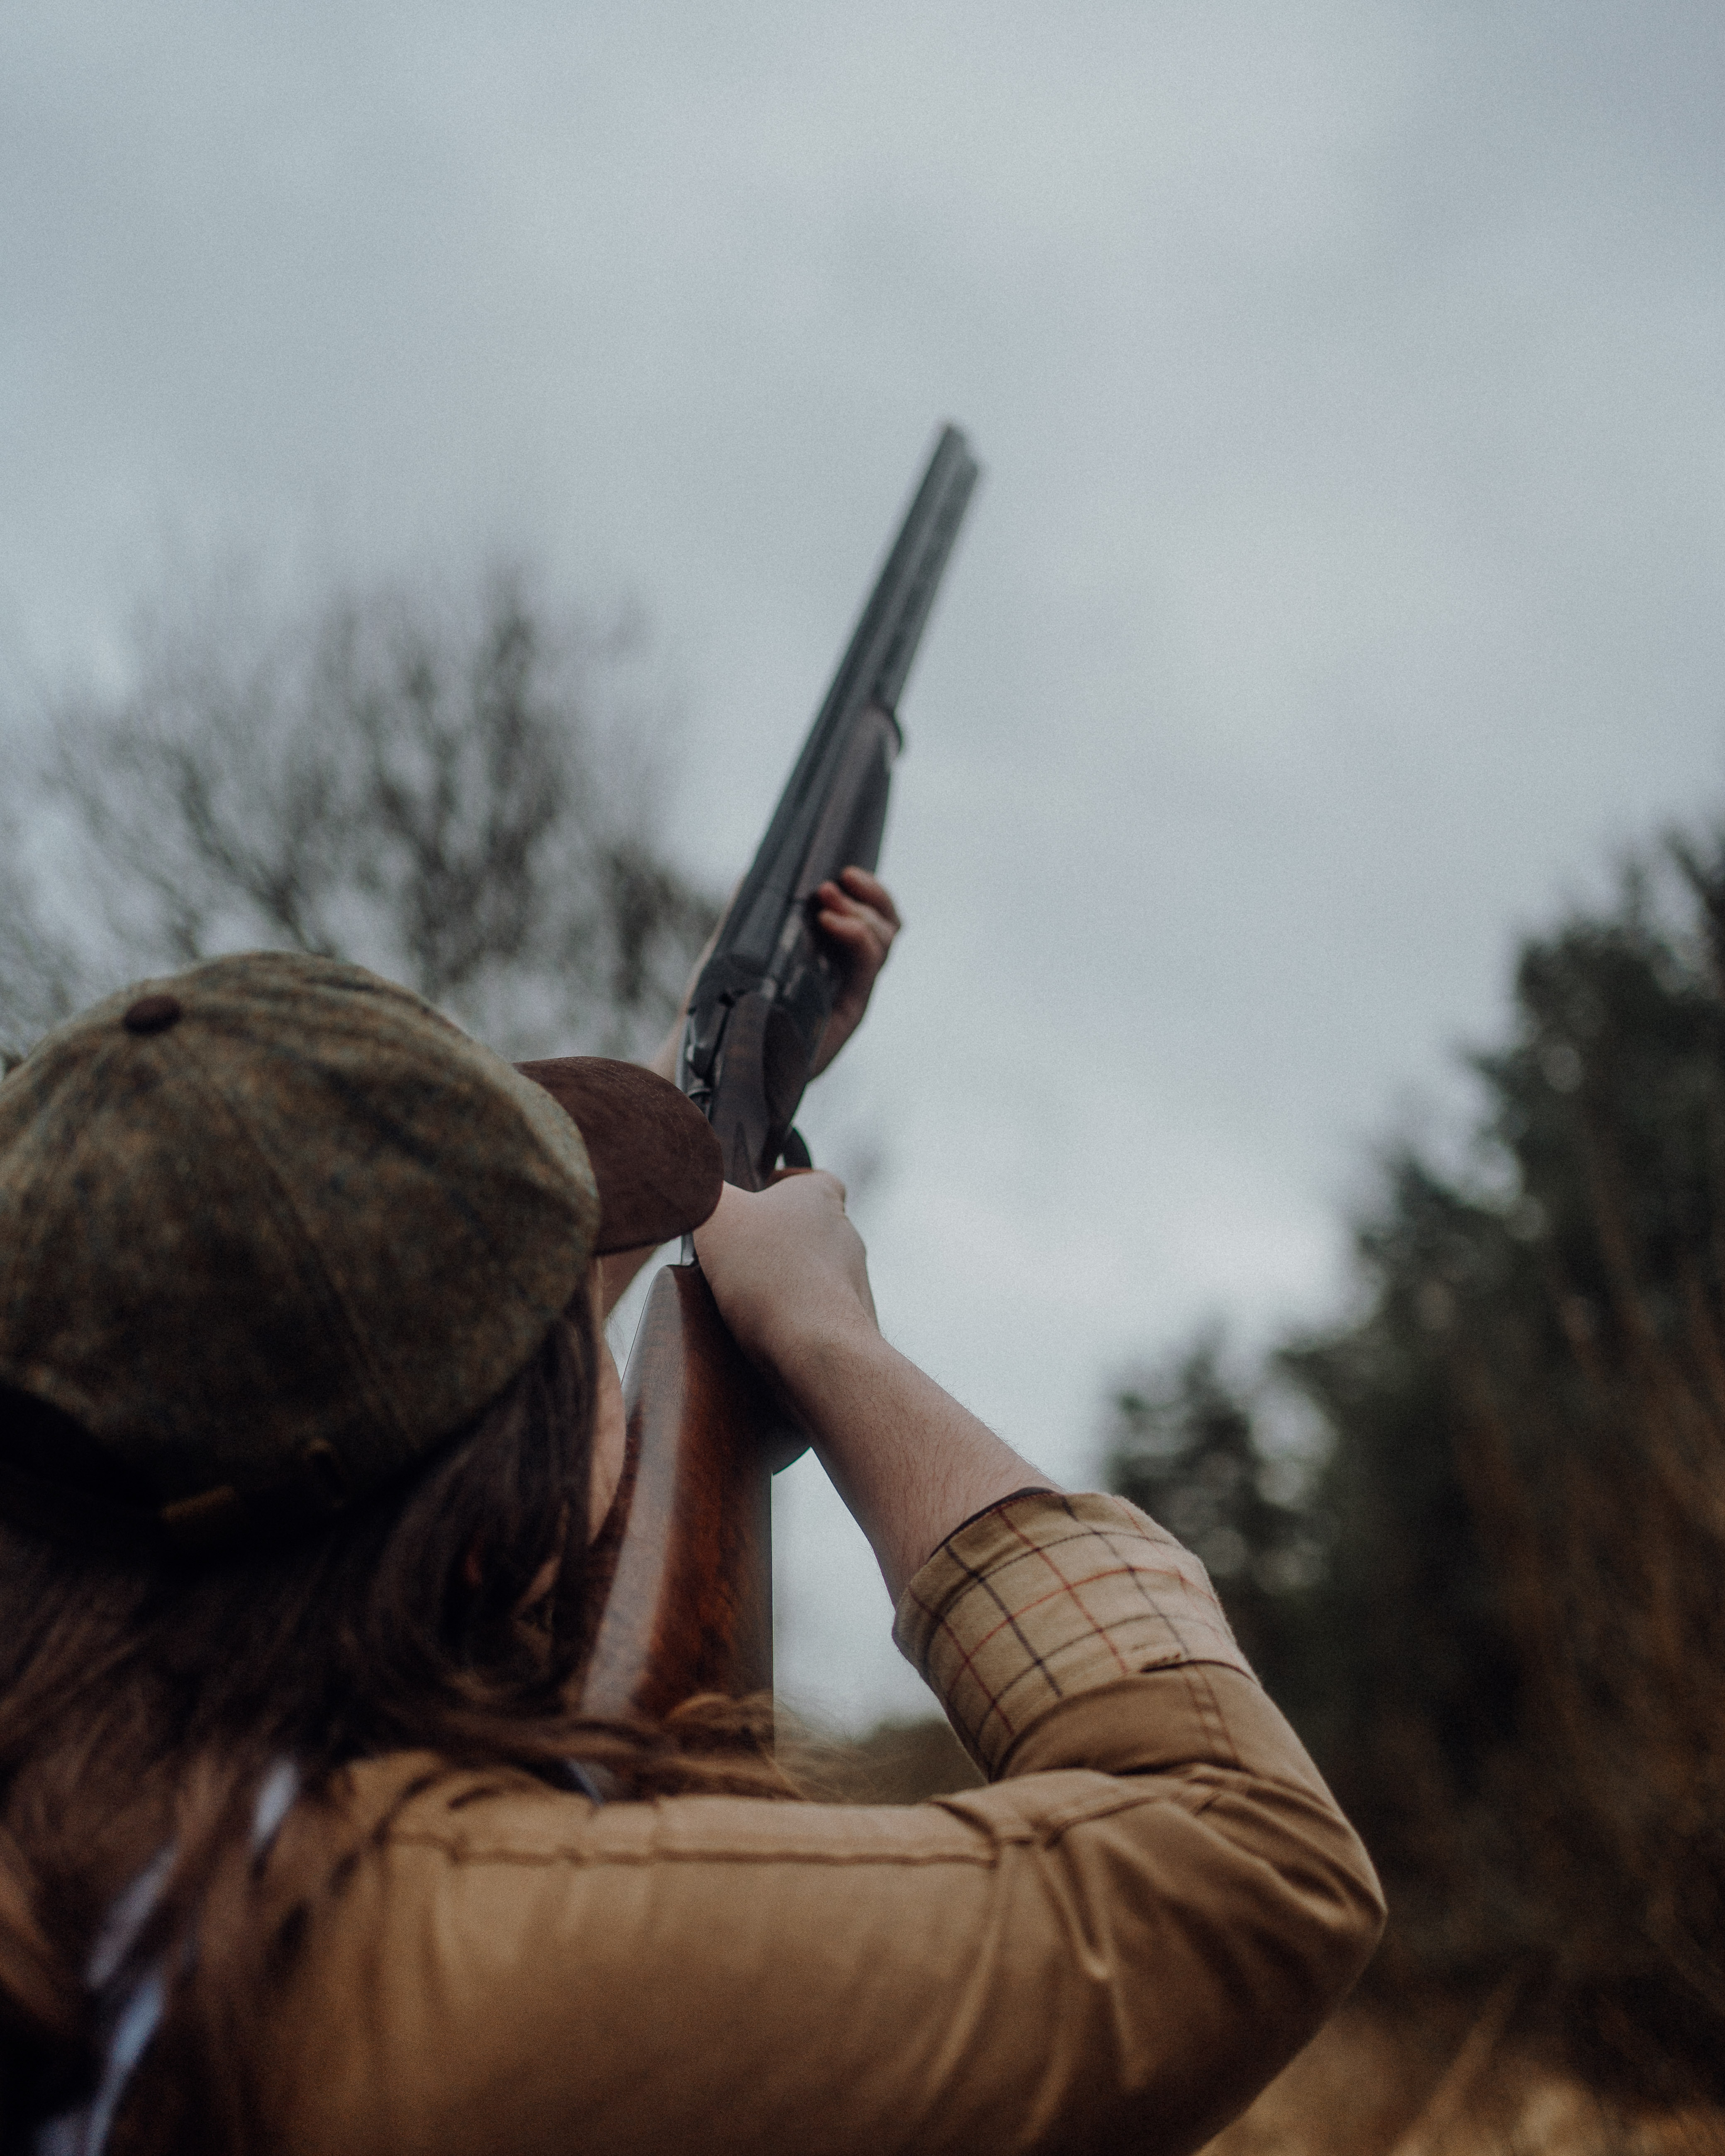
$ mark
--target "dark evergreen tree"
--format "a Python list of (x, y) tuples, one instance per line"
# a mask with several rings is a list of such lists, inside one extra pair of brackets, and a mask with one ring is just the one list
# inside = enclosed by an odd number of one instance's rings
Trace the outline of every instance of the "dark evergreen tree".
[(1725, 841), (1671, 848), (1689, 903), (1656, 902), (1653, 875), (1632, 871), (1614, 909), (1568, 920), (1521, 952), (1512, 1038), (1473, 1060), (1483, 1095), (1470, 1169), (1445, 1172), (1409, 1151), (1390, 1158), (1358, 1237), (1363, 1312), (1346, 1326), (1288, 1343), (1276, 1360), (1327, 1424), (1330, 1450), (1297, 1532), (1322, 1556), (1322, 1576), (1295, 1593), (1266, 1592), (1259, 1555), (1282, 1529), (1250, 1500), (1224, 1520), (1204, 1469), (1250, 1491), (1255, 1449), (1246, 1404), (1219, 1397), (1201, 1349), (1172, 1392), (1136, 1405), (1145, 1444), (1115, 1444), (1117, 1481), (1178, 1527), (1184, 1507), (1202, 1532), (1232, 1530), (1250, 1559), (1217, 1583), (1245, 1641), (1364, 1831), (1392, 1892), (1389, 1977), (1515, 1989), (1524, 2019), (1541, 2019), (1589, 2069), (1666, 2094), (1725, 2088), (1725, 1015), (1717, 988), (1725, 930)]
[(1318, 1656), (1312, 1625), (1322, 1616), (1321, 1599), (1313, 1593), (1324, 1568), (1322, 1521), (1286, 1470), (1299, 1463), (1268, 1456), (1260, 1441), (1250, 1394), (1224, 1370), (1222, 1337), (1211, 1331), (1167, 1365), (1137, 1372), (1112, 1397), (1106, 1438), (1107, 1482), (1173, 1531), (1202, 1558), (1216, 1585), (1240, 1645), (1278, 1702), (1303, 1722), (1322, 1704), (1311, 1688)]

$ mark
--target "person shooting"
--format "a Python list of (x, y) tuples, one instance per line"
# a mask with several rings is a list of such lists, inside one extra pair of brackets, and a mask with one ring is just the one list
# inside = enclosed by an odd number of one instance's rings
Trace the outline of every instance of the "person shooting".
[[(655, 1070), (585, 1057), (512, 1067), (406, 990), (329, 958), (244, 953), (124, 990), (51, 1033), (0, 1086), (0, 2148), (54, 2156), (192, 2149), (357, 2152), (1189, 2150), (1245, 2105), (1345, 1994), (1377, 1940), (1383, 1907), (1367, 1855), (1237, 1648), (1199, 1563), (1123, 1499), (1062, 1491), (885, 1341), (841, 1183), (817, 1168), (780, 1175), (797, 1091), (860, 1023), (899, 925), (871, 856), (792, 891), (801, 946), (780, 938), (775, 989), (807, 968), (796, 1066), (739, 1052), (763, 976), (737, 965), (737, 905)], [(787, 1428), (814, 1446), (880, 1562), (900, 1646), (932, 1686), (988, 1786), (905, 1808), (809, 1803), (773, 1753), (770, 1710), (747, 1678), (758, 1650), (724, 1505), (757, 1489)], [(602, 1326), (647, 1250), (686, 1235), (693, 1253), (665, 1286), (693, 1358), (663, 1410), (644, 1375), (620, 1386)], [(778, 1074), (765, 1118), (716, 1114), (726, 1066)], [(703, 1482), (691, 1465), (710, 1442), (729, 1467)], [(718, 1491), (698, 1533), (677, 1502)]]

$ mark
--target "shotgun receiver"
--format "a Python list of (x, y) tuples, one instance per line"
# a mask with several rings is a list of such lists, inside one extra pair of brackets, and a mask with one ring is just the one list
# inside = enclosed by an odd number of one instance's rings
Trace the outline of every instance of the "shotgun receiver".
[[(782, 1161), (809, 1164), (793, 1122), (834, 1003), (839, 973), (819, 939), (811, 895), (846, 866), (876, 867), (894, 761), (903, 742), (896, 709), (979, 471), (963, 433), (947, 425), (938, 438), (903, 521), (691, 999), (678, 1072), (681, 1087), (708, 1116), (721, 1142), (727, 1182), (759, 1190)], [(726, 1331), (688, 1246), (682, 1264), (662, 1268), (650, 1291), (624, 1378), (629, 1444), (618, 1499), (594, 1546), (595, 1585), (604, 1596), (583, 1686), (585, 1712), (660, 1716), (698, 1691), (745, 1694), (772, 1686), (770, 1474), (804, 1448)]]

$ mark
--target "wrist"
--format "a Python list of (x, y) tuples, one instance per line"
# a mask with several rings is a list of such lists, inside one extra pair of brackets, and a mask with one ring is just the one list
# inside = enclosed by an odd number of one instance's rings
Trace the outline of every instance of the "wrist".
[(765, 1364), (819, 1443), (847, 1402), (853, 1401), (896, 1357), (870, 1317), (859, 1305), (835, 1298), (829, 1307), (781, 1306), (770, 1312), (750, 1345), (757, 1360)]
[(867, 1337), (851, 1336), (820, 1342), (803, 1365), (797, 1405), (830, 1479), (870, 1542), (894, 1601), (940, 1543), (969, 1519), (1030, 1487), (1052, 1488), (1050, 1480), (1007, 1445), (875, 1332)]

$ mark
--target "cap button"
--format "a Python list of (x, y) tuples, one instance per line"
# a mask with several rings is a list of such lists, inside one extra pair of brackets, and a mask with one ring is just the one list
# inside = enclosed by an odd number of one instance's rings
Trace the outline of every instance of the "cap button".
[(126, 1029), (135, 1034), (147, 1035), (164, 1031), (174, 1025), (182, 1016), (182, 1008), (178, 999), (171, 993), (159, 993), (141, 997), (126, 1009), (121, 1020)]

